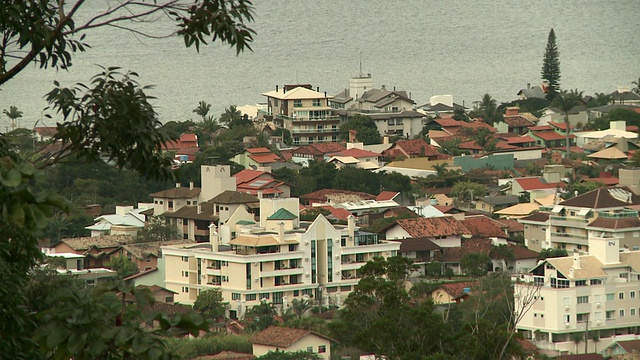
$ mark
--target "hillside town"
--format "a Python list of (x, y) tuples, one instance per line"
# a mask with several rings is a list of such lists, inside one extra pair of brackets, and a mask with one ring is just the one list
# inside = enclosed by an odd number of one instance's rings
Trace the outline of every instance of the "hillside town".
[[(553, 356), (568, 360), (574, 354), (630, 359), (640, 348), (640, 287), (640, 182), (638, 126), (640, 115), (640, 94), (622, 88), (605, 97), (607, 102), (593, 106), (594, 99), (585, 95), (570, 109), (560, 110), (551, 105), (531, 112), (522, 110), (529, 102), (545, 100), (546, 83), (517, 91), (518, 101), (499, 110), (491, 100), (472, 109), (454, 102), (451, 95), (434, 95), (428, 104), (418, 105), (408, 91), (375, 86), (370, 73), (349, 79), (349, 87), (332, 96), (308, 84), (284, 85), (264, 92), (265, 103), (231, 109), (233, 118), (210, 134), (191, 127), (163, 147), (177, 169), (195, 167), (199, 178), (141, 196), (149, 201), (116, 205), (114, 213), (107, 213), (98, 205), (84, 207), (95, 218), (84, 229), (85, 236), (42, 241), (42, 250), (49, 258), (62, 258), (57, 271), (95, 285), (121, 276), (122, 260), (132, 265), (124, 280), (136, 287), (150, 288), (159, 303), (184, 311), (198, 302), (199, 295), (213, 289), (220, 295), (226, 332), (242, 332), (259, 307), (269, 303), (275, 319), (282, 318), (302, 302), (330, 312), (344, 307), (367, 273), (362, 271), (364, 264), (400, 257), (410, 260), (412, 267), (402, 284), (408, 288), (433, 284), (421, 297), (445, 313), (484, 292), (482, 278), (506, 276), (511, 284), (512, 334), (528, 357)], [(329, 360), (340, 341), (318, 331), (270, 326), (251, 337), (252, 352), (241, 356), (260, 356), (272, 351), (309, 351)], [(381, 187), (367, 193), (369, 180), (345, 187), (325, 187), (301, 194), (301, 182), (283, 176), (286, 172), (301, 173), (323, 166), (350, 176), (403, 176), (410, 184), (408, 188)], [(233, 131), (235, 120), (254, 128), (256, 135), (241, 138), (243, 147), (225, 161), (201, 160), (216, 138)], [(49, 139), (56, 129), (37, 126), (34, 130), (44, 157), (59, 144)], [(605, 117), (607, 129), (592, 126)], [(328, 182), (318, 173), (317, 184)], [(626, 114), (621, 120), (608, 114)]]
[[(29, 88), (48, 103), (30, 129), (24, 127), (23, 111), (12, 103), (1, 111), (5, 130), (0, 137), (0, 359), (131, 359), (386, 360), (640, 359), (640, 80), (591, 94), (560, 84), (560, 64), (554, 28), (549, 29), (539, 82), (512, 85), (513, 100), (499, 104), (488, 92), (472, 104), (446, 93), (418, 91), (376, 82), (373, 75), (363, 71), (328, 90), (298, 80), (298, 71), (262, 53), (252, 59), (286, 68), (295, 81), (273, 78), (274, 86), (243, 85), (263, 98), (258, 104), (227, 107), (222, 114), (213, 114), (211, 103), (221, 93), (194, 90), (202, 98), (190, 114), (171, 114), (185, 121), (169, 120), (154, 110), (172, 99), (156, 100), (149, 85), (140, 85), (137, 71), (99, 65), (98, 74), (68, 87), (56, 79), (47, 94), (39, 84)], [(30, 79), (30, 71), (70, 70), (78, 55), (91, 48), (85, 37), (95, 29), (124, 31), (137, 39), (135, 51), (125, 50), (120, 38), (99, 38), (115, 47), (108, 60), (130, 54), (160, 73), (148, 59), (174, 57), (178, 48), (155, 52), (143, 42), (179, 38), (181, 46), (196, 49), (199, 61), (185, 65), (213, 88), (214, 81), (198, 69), (232, 70), (200, 50), (211, 43), (228, 45), (236, 55), (266, 43), (254, 43), (254, 7), (251, 1), (123, 1), (97, 8), (93, 2), (33, 1), (0, 6), (0, 86)], [(173, 68), (168, 75), (172, 82), (190, 83)], [(244, 81), (252, 76), (247, 64), (237, 61)], [(303, 57), (289, 40), (289, 53), (302, 62)], [(295, 28), (281, 27), (274, 34), (295, 33)], [(285, 2), (287, 19), (292, 21), (291, 2)]]

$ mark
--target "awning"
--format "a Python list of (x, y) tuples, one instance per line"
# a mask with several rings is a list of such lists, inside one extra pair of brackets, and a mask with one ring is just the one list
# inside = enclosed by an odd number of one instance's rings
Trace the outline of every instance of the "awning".
[(560, 205), (555, 205), (551, 212), (556, 213), (560, 213), (562, 211), (564, 207)]

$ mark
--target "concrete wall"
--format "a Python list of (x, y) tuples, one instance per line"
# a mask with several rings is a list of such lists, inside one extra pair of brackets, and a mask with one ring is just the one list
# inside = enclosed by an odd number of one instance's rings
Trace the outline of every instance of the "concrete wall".
[(491, 155), (477, 159), (470, 156), (459, 156), (454, 158), (454, 165), (461, 166), (463, 173), (474, 169), (490, 166), (497, 170), (508, 169), (513, 169), (514, 165), (514, 159), (515, 159), (513, 154), (494, 154), (496, 155)]

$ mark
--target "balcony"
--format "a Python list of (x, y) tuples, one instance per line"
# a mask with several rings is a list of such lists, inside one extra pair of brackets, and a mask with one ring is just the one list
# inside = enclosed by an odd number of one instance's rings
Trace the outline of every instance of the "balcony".
[(331, 128), (327, 129), (323, 128), (324, 129), (292, 129), (291, 133), (293, 134), (291, 135), (300, 134), (306, 134), (325, 133), (339, 133), (339, 129), (335, 129)]
[(550, 237), (550, 241), (556, 243), (567, 243), (581, 245), (588, 245), (588, 240), (586, 234), (576, 234), (570, 233), (552, 232)]
[(221, 270), (220, 268), (208, 267), (207, 267), (204, 272), (205, 274), (210, 275), (221, 275)]
[(576, 218), (569, 218), (562, 216), (550, 216), (551, 222), (549, 223), (553, 226), (559, 226), (574, 227), (583, 228), (589, 221), (588, 219)]
[(275, 269), (272, 271), (262, 271), (260, 274), (261, 277), (272, 277), (279, 276), (298, 275), (303, 273), (303, 268), (301, 267), (295, 267), (287, 268), (283, 267), (279, 269)]

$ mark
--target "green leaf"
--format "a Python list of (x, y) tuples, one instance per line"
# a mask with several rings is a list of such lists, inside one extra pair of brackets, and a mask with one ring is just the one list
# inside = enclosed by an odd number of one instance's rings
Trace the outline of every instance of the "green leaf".
[(64, 328), (56, 328), (55, 330), (50, 333), (47, 337), (46, 342), (46, 344), (49, 349), (53, 349), (55, 348), (65, 340), (69, 335), (69, 330)]
[(22, 180), (22, 176), (21, 171), (14, 167), (0, 177), (0, 183), (8, 187), (15, 187), (19, 186)]
[(69, 351), (73, 354), (75, 354), (79, 352), (84, 346), (86, 342), (87, 337), (87, 333), (85, 332), (81, 333), (77, 332), (75, 332), (70, 335), (67, 343), (67, 347)]

